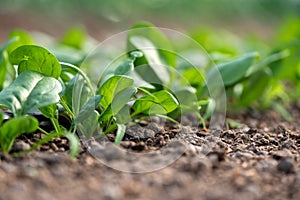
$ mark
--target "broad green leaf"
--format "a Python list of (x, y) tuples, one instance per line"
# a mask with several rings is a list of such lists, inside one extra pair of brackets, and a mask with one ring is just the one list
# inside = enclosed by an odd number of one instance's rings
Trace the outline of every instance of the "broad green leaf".
[[(176, 56), (172, 51), (173, 47), (171, 43), (168, 39), (158, 28), (153, 26), (152, 24), (145, 22), (140, 22), (131, 27), (128, 33), (127, 46), (127, 50), (131, 52), (131, 51), (139, 49), (139, 47), (145, 48), (147, 47), (142, 45), (138, 47), (136, 44), (137, 43), (133, 44), (131, 40), (132, 37), (140, 37), (147, 38), (157, 49), (159, 56), (160, 59), (163, 60), (163, 63), (173, 67), (175, 67), (176, 60)], [(146, 57), (148, 60), (147, 56)]]
[(125, 105), (129, 102), (133, 95), (135, 95), (137, 91), (137, 89), (133, 87), (130, 87), (123, 90), (116, 94), (112, 101), (111, 106), (113, 116), (114, 115), (116, 115), (124, 106)]
[(99, 93), (102, 97), (100, 104), (105, 110), (112, 102), (115, 96), (121, 91), (132, 86), (134, 82), (130, 77), (124, 76), (113, 76), (108, 79), (101, 85), (99, 90), (98, 91), (98, 95)]
[(51, 77), (47, 77), (37, 72), (31, 71), (25, 71), (20, 74), (17, 78), (11, 85), (0, 92), (0, 105), (9, 108), (13, 112), (15, 116), (22, 115), (35, 110), (42, 107), (58, 102), (60, 98), (59, 94), (62, 88), (59, 81)]
[(31, 45), (25, 45), (20, 47), (19, 47), (13, 51), (10, 55), (10, 60), (12, 64), (17, 65), (18, 65), (18, 72), (19, 74), (23, 72), (23, 71), (30, 70), (39, 72), (45, 75), (53, 77), (57, 79), (58, 79), (61, 73), (61, 66), (55, 56), (43, 47)]
[(114, 75), (126, 75), (130, 72), (134, 70), (134, 62), (136, 58), (141, 57), (144, 55), (140, 52), (138, 51), (134, 51), (130, 53), (130, 58), (127, 59), (117, 67), (114, 73)]
[(26, 32), (22, 30), (15, 30), (11, 32), (10, 31), (9, 38), (12, 39), (16, 38), (16, 40), (8, 46), (7, 50), (9, 54), (14, 50), (19, 47), (25, 45), (33, 45), (34, 43), (34, 42), (30, 35)]
[(89, 99), (80, 109), (80, 110), (74, 121), (76, 125), (77, 124), (80, 123), (87, 119), (90, 114), (94, 111), (100, 102), (101, 98), (101, 96), (99, 95), (97, 95), (90, 98)]
[(233, 85), (246, 76), (247, 72), (249, 69), (253, 64), (258, 55), (257, 53), (253, 52), (254, 53), (249, 53), (231, 61), (217, 65), (217, 66), (210, 69), (207, 74), (207, 84), (213, 83), (215, 79), (216, 75), (217, 77), (219, 72), (223, 80), (224, 85), (227, 86)]
[(65, 136), (69, 140), (70, 148), (69, 155), (74, 158), (75, 157), (77, 156), (80, 150), (80, 143), (78, 137), (74, 134), (68, 132), (64, 134)]
[[(147, 113), (151, 109), (152, 114), (164, 114), (169, 113), (176, 109), (179, 105), (178, 101), (177, 100), (172, 94), (165, 90), (161, 90), (163, 91), (156, 92), (151, 94), (152, 95), (147, 95), (136, 100), (132, 107), (134, 109), (134, 113), (133, 115), (140, 113)], [(160, 108), (156, 110), (159, 113), (153, 113), (154, 109), (150, 107), (156, 106), (154, 105), (156, 104), (160, 105)], [(165, 110), (161, 110), (162, 107)]]
[(25, 133), (30, 133), (36, 131), (39, 125), (39, 123), (34, 117), (30, 116), (19, 116), (21, 117), (16, 117), (11, 119), (3, 124), (3, 125), (0, 129), (0, 142), (2, 150), (4, 153), (8, 153), (10, 150), (15, 139), (16, 138), (21, 135)]
[(117, 124), (117, 128), (118, 126), (115, 140), (115, 144), (117, 145), (121, 145), (120, 144), (125, 134), (126, 128), (127, 127), (123, 124)]
[(126, 105), (132, 97), (137, 91), (136, 88), (132, 87), (129, 87), (117, 93), (113, 99), (112, 102), (101, 115), (100, 117), (100, 121), (107, 121), (111, 118), (113, 117), (120, 116), (119, 113), (122, 110), (124, 113), (123, 107), (126, 106)]
[(125, 124), (131, 121), (132, 119), (130, 115), (130, 111), (131, 107), (127, 104), (125, 105), (124, 105), (122, 109), (114, 116), (116, 120), (116, 123), (119, 124)]

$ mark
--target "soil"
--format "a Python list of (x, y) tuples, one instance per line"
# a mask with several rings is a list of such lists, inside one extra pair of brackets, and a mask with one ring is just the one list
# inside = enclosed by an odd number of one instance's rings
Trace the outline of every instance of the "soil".
[[(66, 138), (58, 138), (25, 155), (16, 157), (7, 157), (0, 153), (0, 200), (36, 199), (40, 200), (49, 199), (140, 199), (205, 199), (209, 200), (220, 199), (300, 199), (300, 193), (300, 147), (300, 106), (295, 104), (289, 109), (294, 119), (291, 123), (286, 121), (273, 111), (258, 112), (253, 110), (242, 114), (228, 116), (232, 119), (237, 120), (243, 125), (239, 128), (234, 128), (219, 130), (209, 130), (192, 126), (192, 119), (186, 118), (186, 123), (183, 128), (173, 124), (163, 124), (159, 121), (146, 122), (138, 126), (130, 127), (119, 149), (108, 141), (114, 138), (113, 134), (108, 135), (108, 139), (100, 145), (94, 141), (89, 141), (88, 146), (83, 146), (79, 155), (73, 159), (68, 156), (69, 145)], [(23, 28), (27, 30), (39, 30), (57, 36), (61, 34), (51, 30), (46, 27), (56, 27), (56, 29), (64, 29), (64, 25), (57, 22), (50, 25), (36, 17), (24, 17), (22, 21), (14, 15), (2, 14), (0, 18), (1, 34), (0, 41), (5, 41), (8, 33), (12, 28)], [(16, 141), (13, 148), (15, 152), (29, 148), (34, 142), (43, 137), (41, 133), (22, 135)], [(44, 127), (48, 126), (47, 121), (42, 121)], [(171, 160), (166, 159), (167, 155), (171, 155)], [(212, 144), (211, 148), (205, 148), (208, 144)], [(28, 20), (36, 20), (28, 24)], [(29, 24), (36, 24), (32, 28)]]
[[(300, 140), (299, 105), (295, 104), (290, 111), (295, 120), (291, 122), (286, 122), (274, 111), (259, 112), (249, 111), (241, 115), (230, 117), (239, 121), (243, 126), (237, 129), (212, 130), (189, 126), (180, 127), (177, 125), (165, 123), (162, 127), (160, 120), (156, 120), (128, 128), (127, 133), (119, 148), (108, 141), (115, 139), (113, 134), (108, 135), (105, 148), (93, 148), (93, 143), (99, 144), (94, 141), (90, 142), (89, 149), (84, 147), (77, 158), (73, 159), (68, 156), (68, 141), (64, 138), (56, 139), (44, 145), (37, 150), (19, 157), (8, 157), (1, 154), (0, 167), (0, 199), (6, 200), (15, 199), (118, 199), (275, 199), (300, 199), (300, 162), (299, 154)], [(20, 137), (15, 143), (13, 150), (17, 151), (28, 148), (29, 145), (43, 135), (37, 133)], [(174, 157), (171, 163), (166, 162), (163, 149), (174, 140), (178, 141), (167, 150), (181, 156)], [(201, 148), (210, 141), (214, 144), (210, 149)], [(132, 155), (141, 155), (137, 161), (132, 157), (128, 157), (128, 152)], [(151, 159), (145, 159), (150, 155)]]

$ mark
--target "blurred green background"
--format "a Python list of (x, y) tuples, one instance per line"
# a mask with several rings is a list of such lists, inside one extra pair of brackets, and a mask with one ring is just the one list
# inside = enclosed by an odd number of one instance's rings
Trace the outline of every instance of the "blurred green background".
[(278, 25), (289, 16), (300, 16), (300, 0), (117, 0), (50, 0), (0, 0), (0, 41), (4, 41), (9, 31), (16, 28), (21, 28), (29, 31), (34, 30), (45, 32), (55, 36), (59, 36), (67, 29), (72, 26), (80, 24), (86, 28), (89, 34), (98, 39), (100, 39), (112, 33), (128, 29), (133, 23), (143, 20), (149, 21), (158, 26), (177, 29), (178, 30), (190, 30), (201, 27), (215, 27), (229, 30), (237, 34), (247, 34), (252, 33), (267, 39), (273, 32)]

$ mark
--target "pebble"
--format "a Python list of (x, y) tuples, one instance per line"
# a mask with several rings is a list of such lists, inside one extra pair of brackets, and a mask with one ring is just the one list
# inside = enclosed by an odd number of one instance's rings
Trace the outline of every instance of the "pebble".
[(295, 172), (294, 171), (294, 166), (293, 164), (290, 160), (283, 158), (279, 160), (277, 167), (278, 170), (283, 172), (287, 174)]
[(25, 141), (19, 140), (21, 141), (16, 141), (13, 145), (11, 151), (16, 152), (27, 150), (31, 147), (30, 146), (29, 144), (24, 142)]

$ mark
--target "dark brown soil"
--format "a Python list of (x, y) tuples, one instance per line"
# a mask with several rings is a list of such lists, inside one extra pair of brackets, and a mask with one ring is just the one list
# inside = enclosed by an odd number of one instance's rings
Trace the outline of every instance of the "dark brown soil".
[[(270, 111), (263, 113), (250, 112), (233, 118), (238, 119), (244, 126), (239, 129), (221, 130), (208, 130), (187, 126), (180, 129), (175, 125), (168, 125), (160, 126), (159, 121), (129, 128), (125, 140), (121, 144), (121, 150), (111, 143), (104, 149), (99, 149), (91, 155), (83, 148), (77, 159), (70, 159), (67, 153), (68, 147), (66, 138), (58, 139), (43, 146), (38, 150), (16, 158), (1, 157), (0, 166), (0, 199), (6, 200), (13, 199), (112, 199), (300, 199), (300, 161), (299, 155), (300, 139), (299, 106), (295, 105), (291, 111), (295, 120), (291, 122), (284, 121), (277, 113)], [(184, 153), (175, 161), (159, 170), (151, 171), (151, 165), (165, 162), (162, 149), (175, 139), (179, 141), (178, 146), (173, 145), (171, 150), (180, 152), (184, 146)], [(122, 150), (127, 150), (136, 154), (154, 152), (151, 158), (154, 163), (142, 157), (135, 161), (127, 156)], [(37, 134), (30, 136), (23, 137), (16, 141), (23, 144), (15, 147), (23, 148), (37, 137), (43, 137)], [(203, 152), (203, 147), (209, 141), (215, 143), (207, 152)], [(130, 170), (134, 172), (139, 172), (149, 169), (147, 173), (134, 173), (122, 172)], [(114, 169), (108, 166), (121, 166), (122, 171)], [(108, 139), (113, 139), (114, 135), (109, 135)], [(95, 154), (101, 161), (94, 158)], [(134, 131), (139, 134), (131, 135)]]

